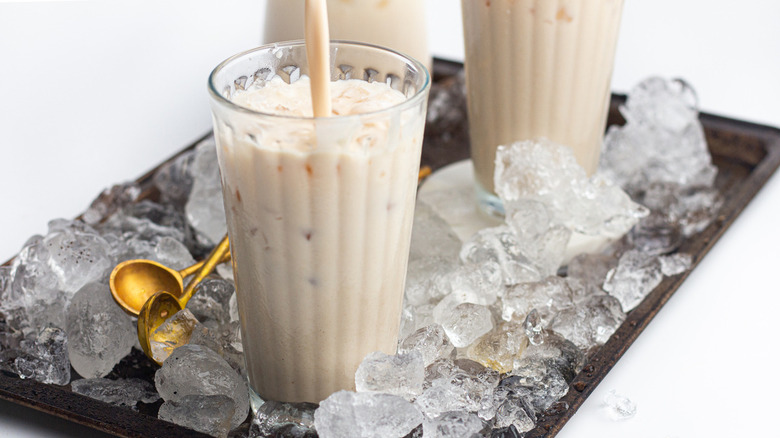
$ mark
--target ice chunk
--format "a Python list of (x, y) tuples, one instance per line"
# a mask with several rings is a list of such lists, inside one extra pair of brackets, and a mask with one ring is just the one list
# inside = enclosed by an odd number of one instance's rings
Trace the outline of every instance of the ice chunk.
[(296, 438), (312, 438), (316, 436), (314, 426), (314, 413), (317, 405), (310, 403), (284, 403), (276, 401), (267, 401), (255, 412), (255, 416), (250, 431), (250, 436), (282, 436)]
[(97, 224), (104, 219), (110, 216), (125, 206), (136, 201), (141, 193), (141, 187), (135, 182), (126, 182), (128, 183), (118, 184), (106, 189), (92, 202), (90, 206), (84, 213), (82, 217), (83, 221), (88, 224), (93, 225)]
[(609, 129), (604, 142), (599, 171), (616, 183), (632, 191), (647, 186), (653, 182), (665, 182), (688, 186), (711, 186), (718, 170), (712, 164), (702, 126), (698, 119), (697, 102), (693, 91), (685, 82), (654, 77), (641, 82), (630, 91), (626, 104), (620, 110), (628, 122), (623, 127), (613, 126)]
[(628, 398), (623, 395), (618, 393), (614, 390), (612, 390), (604, 397), (604, 406), (609, 417), (616, 421), (631, 419), (636, 413), (636, 404)]
[(622, 310), (620, 302), (614, 297), (607, 295), (594, 295), (572, 307), (560, 311), (551, 321), (549, 328), (571, 341), (581, 349), (586, 350), (594, 346), (603, 345), (622, 323), (625, 319), (625, 314)]
[(498, 372), (487, 368), (476, 362), (465, 359), (459, 359), (455, 361), (443, 360), (436, 361), (426, 369), (426, 377), (425, 390), (415, 401), (416, 406), (429, 417), (434, 417), (448, 411), (462, 411), (475, 412), (482, 418), (488, 420), (494, 417), (493, 391), (498, 383)]
[(681, 253), (671, 255), (659, 257), (662, 273), (666, 276), (671, 276), (680, 274), (690, 269), (692, 262), (692, 255)]
[(49, 252), (41, 236), (32, 236), (26, 243), (15, 259), (7, 275), (0, 299), (0, 310), (5, 315), (8, 326), (23, 333), (23, 335), (35, 337), (42, 328), (50, 324), (59, 327), (65, 327), (65, 319), (61, 309), (67, 307), (69, 295), (62, 291), (57, 277), (48, 264)]
[(501, 226), (483, 229), (474, 234), (462, 247), (459, 258), (466, 264), (477, 265), (483, 265), (487, 263), (495, 263), (500, 266), (505, 284), (510, 285), (532, 281), (537, 281), (543, 277), (536, 264), (524, 254), (522, 243), (510, 226)]
[(231, 420), (234, 416), (235, 406), (234, 400), (224, 395), (187, 395), (175, 400), (167, 400), (159, 407), (158, 418), (162, 420), (167, 421), (216, 437), (225, 438), (231, 429)]
[(469, 303), (464, 303), (455, 307), (451, 313), (443, 317), (441, 324), (451, 342), (454, 346), (459, 348), (468, 346), (493, 328), (493, 324), (491, 312), (487, 307)]
[(149, 341), (153, 359), (160, 363), (164, 362), (176, 348), (189, 343), (193, 331), (198, 323), (198, 321), (188, 309), (184, 309), (171, 316), (156, 329), (150, 337)]
[(411, 246), (409, 258), (410, 261), (433, 256), (439, 256), (446, 259), (455, 260), (462, 244), (460, 240), (448, 223), (437, 214), (433, 208), (424, 202), (418, 201), (415, 208), (412, 232)]
[(69, 341), (69, 358), (74, 369), (85, 378), (103, 377), (111, 371), (117, 363), (129, 353), (137, 339), (136, 327), (131, 320), (112, 299), (109, 287), (98, 283), (89, 283), (80, 289), (73, 297), (67, 311), (67, 333)]
[(167, 236), (159, 240), (154, 249), (155, 256), (155, 260), (175, 270), (180, 270), (195, 264), (195, 260), (185, 245), (179, 241)]
[(496, 389), (494, 393), (494, 402), (496, 406), (496, 410), (494, 422), (494, 426), (500, 428), (514, 427), (521, 434), (529, 431), (535, 427), (536, 417), (536, 411), (526, 397), (528, 392), (526, 388), (509, 384), (502, 383)]
[(407, 271), (405, 290), (405, 296), (407, 303), (417, 306), (426, 304), (440, 300), (443, 296), (450, 292), (449, 285), (447, 281), (447, 274), (457, 268), (457, 261), (453, 261), (450, 257), (442, 257), (432, 256), (430, 257), (418, 258), (414, 260), (410, 260)]
[(657, 257), (644, 254), (632, 249), (621, 256), (617, 267), (610, 271), (603, 287), (611, 295), (619, 300), (624, 312), (628, 312), (637, 306), (663, 279), (663, 274), (661, 270), (661, 265)]
[(123, 406), (135, 408), (138, 402), (147, 403), (153, 403), (161, 398), (151, 383), (141, 379), (135, 378), (121, 378), (114, 380), (103, 378), (92, 378), (90, 379), (82, 379), (71, 381), (71, 388), (73, 392), (77, 393), (118, 406)]
[(205, 279), (199, 285), (196, 293), (187, 304), (187, 307), (199, 321), (208, 327), (215, 328), (222, 324), (230, 321), (230, 313), (229, 305), (230, 297), (235, 293), (235, 287), (233, 283), (229, 281), (220, 279)]
[(562, 225), (573, 231), (589, 235), (620, 236), (630, 229), (638, 219), (647, 214), (646, 208), (633, 202), (620, 188), (598, 175), (588, 178), (584, 170), (577, 162), (571, 149), (545, 139), (524, 141), (498, 147), (496, 155), (495, 188), (504, 204), (508, 217), (526, 208), (529, 201), (542, 204), (548, 213), (550, 226)]
[(508, 289), (506, 294), (503, 298), (502, 319), (509, 321), (522, 319), (535, 308), (543, 321), (543, 325), (547, 324), (552, 316), (562, 309), (573, 306), (573, 292), (568, 282), (561, 277), (551, 276), (542, 281), (519, 284)]
[(423, 438), (446, 438), (467, 437), (480, 436), (485, 428), (485, 423), (479, 416), (473, 413), (458, 411), (451, 411), (443, 413), (432, 418), (425, 417), (423, 423)]
[(154, 175), (154, 183), (160, 192), (161, 202), (168, 204), (172, 204), (182, 208), (185, 204), (192, 188), (193, 180), (191, 169), (195, 156), (195, 151), (191, 150), (180, 155), (175, 159), (163, 165)]
[(494, 330), (490, 332), (473, 344), (468, 350), (466, 356), (471, 359), (480, 363), (501, 373), (506, 373), (512, 370), (515, 358), (519, 356), (524, 350), (528, 344), (528, 339), (525, 334), (523, 326), (515, 323), (502, 323)]
[(246, 375), (244, 356), (239, 333), (240, 328), (238, 322), (231, 323), (227, 323), (216, 329), (211, 329), (201, 324), (196, 324), (189, 339), (189, 344), (196, 344), (210, 349), (218, 354), (224, 359), (240, 374)]
[(316, 429), (320, 437), (325, 438), (335, 437), (356, 436), (367, 438), (403, 437), (422, 423), (423, 416), (411, 403), (400, 397), (388, 394), (366, 393), (356, 393), (345, 391), (340, 391), (333, 394), (321, 403), (314, 415)]
[(175, 349), (155, 375), (155, 385), (158, 392), (165, 401), (178, 401), (188, 395), (225, 395), (231, 398), (235, 404), (235, 412), (231, 421), (232, 428), (238, 427), (246, 417), (249, 409), (249, 399), (247, 383), (240, 375), (235, 372), (227, 362), (216, 353), (209, 349), (198, 345), (188, 344)]
[(20, 355), (14, 360), (14, 368), (21, 378), (30, 378), (47, 384), (66, 385), (70, 381), (71, 373), (68, 357), (68, 339), (63, 330), (52, 326), (46, 326), (38, 335), (36, 340), (21, 340)]
[(683, 240), (683, 236), (681, 232), (679, 223), (672, 219), (665, 213), (654, 212), (642, 220), (633, 228), (629, 234), (629, 241), (636, 249), (644, 253), (657, 255), (671, 252), (678, 248)]
[(541, 317), (536, 309), (532, 309), (527, 315), (523, 323), (525, 334), (528, 339), (530, 344), (535, 345), (541, 345), (544, 341), (543, 326), (543, 322)]
[(438, 359), (450, 357), (455, 348), (450, 341), (441, 325), (437, 324), (433, 324), (417, 330), (402, 341), (398, 349), (399, 353), (404, 354), (410, 353), (415, 351), (420, 353), (424, 366), (428, 366)]
[(617, 265), (617, 258), (611, 255), (595, 254), (580, 254), (572, 259), (568, 264), (567, 273), (567, 277), (582, 280), (585, 284), (598, 290), (601, 289), (608, 272)]
[(401, 396), (408, 400), (412, 400), (423, 391), (424, 363), (420, 352), (412, 351), (406, 354), (400, 354), (393, 356), (378, 352), (373, 352), (366, 356), (356, 371), (355, 379), (357, 392), (377, 392)]
[(190, 224), (196, 229), (203, 243), (212, 245), (220, 241), (226, 232), (226, 225), (221, 182), (217, 158), (215, 141), (212, 137), (204, 140), (196, 146), (194, 159), (191, 172), (194, 178), (189, 198), (185, 207), (186, 214)]
[(42, 242), (49, 252), (48, 265), (56, 276), (61, 290), (72, 295), (86, 284), (103, 278), (112, 267), (113, 261), (109, 255), (111, 246), (94, 229), (79, 221), (71, 221), (59, 219), (49, 222), (49, 232)]

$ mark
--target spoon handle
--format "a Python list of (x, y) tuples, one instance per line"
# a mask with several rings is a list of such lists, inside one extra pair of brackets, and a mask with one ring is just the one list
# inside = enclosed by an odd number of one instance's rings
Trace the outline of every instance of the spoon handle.
[[(180, 275), (183, 279), (195, 273), (200, 270), (202, 266), (207, 262), (206, 258), (188, 267), (178, 271)], [(228, 250), (222, 258), (217, 264), (225, 263), (231, 260), (231, 255)], [(226, 235), (220, 243), (220, 244), (228, 240)]]
[(211, 273), (214, 269), (227, 254), (229, 257), (229, 242), (227, 235), (222, 240), (212, 251), (203, 263), (200, 269), (188, 284), (179, 301), (180, 301), (182, 308), (185, 306), (194, 293), (196, 288), (201, 281)]

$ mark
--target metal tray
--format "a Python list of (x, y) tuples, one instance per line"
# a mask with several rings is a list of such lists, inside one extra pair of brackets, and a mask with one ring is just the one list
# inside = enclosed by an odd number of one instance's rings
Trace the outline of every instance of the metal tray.
[[(716, 183), (724, 197), (724, 204), (716, 221), (701, 233), (685, 242), (679, 250), (692, 255), (694, 268), (732, 223), (780, 165), (780, 129), (702, 113), (701, 118), (714, 162), (719, 171)], [(118, 407), (71, 392), (70, 387), (49, 385), (30, 380), (22, 380), (11, 374), (0, 372), (0, 398), (29, 407), (105, 432), (123, 437), (206, 437), (206, 435), (157, 419), (156, 413), (161, 402), (140, 406), (138, 411)], [(667, 278), (637, 307), (628, 314), (625, 321), (607, 342), (587, 362), (582, 372), (575, 377), (568, 393), (541, 416), (535, 429), (527, 433), (526, 437), (552, 437), (562, 428), (688, 276), (690, 270), (685, 274)], [(433, 170), (469, 157), (468, 126), (464, 121), (450, 126), (446, 135), (427, 129), (421, 163)], [(135, 349), (133, 354), (121, 362), (108, 377), (138, 377), (152, 381), (156, 367)], [(462, 68), (462, 64), (437, 59), (434, 63), (434, 82), (453, 80)], [(154, 169), (137, 180), (144, 190), (142, 198), (155, 198), (157, 194), (152, 184)], [(625, 123), (616, 108), (625, 101), (625, 96), (613, 95), (608, 124)]]

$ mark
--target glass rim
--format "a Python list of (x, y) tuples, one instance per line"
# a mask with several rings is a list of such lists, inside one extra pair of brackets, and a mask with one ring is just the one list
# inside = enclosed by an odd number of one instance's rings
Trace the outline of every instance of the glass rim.
[(397, 110), (401, 111), (415, 106), (423, 99), (431, 85), (431, 75), (426, 66), (416, 59), (401, 52), (382, 46), (363, 42), (344, 40), (330, 40), (329, 47), (340, 46), (353, 46), (379, 50), (389, 53), (402, 59), (414, 67), (425, 77), (421, 86), (412, 96), (406, 97), (403, 101), (381, 109), (368, 112), (354, 114), (323, 117), (315, 117), (279, 114), (259, 111), (244, 107), (235, 103), (217, 91), (214, 83), (216, 75), (229, 64), (241, 58), (254, 53), (282, 47), (299, 46), (305, 46), (305, 40), (293, 40), (263, 45), (234, 54), (220, 63), (213, 69), (208, 78), (208, 92), (214, 102), (224, 105), (231, 110), (250, 115), (281, 119), (302, 121), (325, 120), (331, 119), (340, 121), (376, 115)]

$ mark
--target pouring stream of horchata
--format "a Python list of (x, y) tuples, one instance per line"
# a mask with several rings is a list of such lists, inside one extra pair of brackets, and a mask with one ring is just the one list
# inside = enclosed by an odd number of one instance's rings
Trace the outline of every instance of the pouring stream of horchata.
[(331, 115), (331, 102), (329, 86), (330, 80), (329, 32), (326, 0), (305, 0), (305, 39), (307, 59), (311, 84), (311, 93), (314, 117), (327, 117)]

